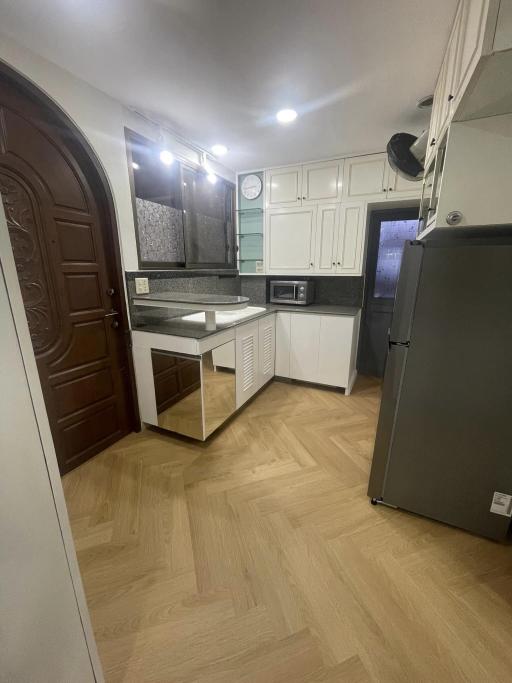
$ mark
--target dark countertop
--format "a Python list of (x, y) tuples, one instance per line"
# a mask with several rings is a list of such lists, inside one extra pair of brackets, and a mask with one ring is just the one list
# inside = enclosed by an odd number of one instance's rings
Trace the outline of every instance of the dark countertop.
[[(217, 330), (206, 330), (204, 322), (186, 321), (182, 317), (197, 311), (189, 310), (168, 309), (166, 319), (156, 315), (152, 315), (149, 308), (143, 313), (138, 313), (138, 321), (132, 322), (132, 331), (148, 332), (201, 339), (205, 338), (227, 329), (241, 325), (274, 312), (279, 311), (308, 314), (356, 316), (361, 308), (333, 305), (311, 304), (307, 306), (263, 304), (251, 304), (264, 310), (234, 322), (226, 323), (217, 323)], [(162, 308), (157, 310), (161, 312)]]

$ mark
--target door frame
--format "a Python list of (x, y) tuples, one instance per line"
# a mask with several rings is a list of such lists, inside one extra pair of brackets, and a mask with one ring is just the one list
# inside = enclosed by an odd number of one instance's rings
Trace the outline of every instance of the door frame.
[(79, 128), (59, 105), (34, 83), (6, 63), (0, 60), (0, 77), (12, 82), (16, 86), (48, 112), (50, 119), (54, 118), (70, 136), (72, 141), (86, 157), (96, 177), (90, 177), (85, 168), (84, 171), (94, 191), (100, 193), (96, 198), (102, 210), (105, 228), (105, 235), (109, 250), (114, 260), (112, 267), (114, 278), (113, 286), (119, 290), (119, 303), (121, 310), (121, 331), (126, 347), (130, 396), (129, 397), (129, 425), (132, 431), (141, 432), (141, 423), (138, 406), (134, 367), (131, 346), (130, 324), (127, 303), (127, 296), (119, 238), (119, 231), (110, 183), (103, 167), (93, 147)]
[[(361, 364), (365, 345), (363, 335), (365, 335), (368, 306), (374, 290), (376, 274), (376, 269), (378, 254), (381, 222), (392, 217), (397, 220), (410, 220), (419, 218), (419, 205), (398, 206), (382, 209), (370, 210), (370, 216), (368, 224), (367, 251), (364, 274), (365, 280), (365, 284), (362, 308), (360, 332), (360, 341), (358, 349), (357, 365), (358, 371)], [(391, 314), (393, 308), (394, 298), (391, 300), (387, 298), (373, 304), (375, 309), (384, 312), (391, 306)]]

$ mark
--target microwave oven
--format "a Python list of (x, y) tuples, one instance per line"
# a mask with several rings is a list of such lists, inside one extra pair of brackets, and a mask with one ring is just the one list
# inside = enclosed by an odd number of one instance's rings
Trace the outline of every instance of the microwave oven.
[(303, 280), (299, 280), (293, 281), (290, 280), (286, 281), (270, 281), (270, 303), (283, 304), (306, 305), (312, 303), (314, 296), (314, 282)]

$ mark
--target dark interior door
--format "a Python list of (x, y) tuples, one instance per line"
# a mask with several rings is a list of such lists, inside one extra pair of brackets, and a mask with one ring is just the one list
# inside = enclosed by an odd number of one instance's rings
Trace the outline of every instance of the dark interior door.
[(114, 250), (116, 245), (104, 187), (92, 162), (71, 129), (65, 127), (46, 105), (42, 104), (3, 74), (0, 78), (0, 188), (33, 346), (61, 473), (69, 471), (130, 431), (132, 423), (132, 399), (127, 351), (124, 332), (127, 327)]
[(388, 346), (388, 331), (390, 327), (401, 259), (405, 241), (416, 239), (418, 220), (418, 207), (403, 209), (392, 209), (373, 212), (370, 217), (366, 271), (366, 282), (358, 360), (358, 370), (360, 374), (380, 377), (384, 375)]

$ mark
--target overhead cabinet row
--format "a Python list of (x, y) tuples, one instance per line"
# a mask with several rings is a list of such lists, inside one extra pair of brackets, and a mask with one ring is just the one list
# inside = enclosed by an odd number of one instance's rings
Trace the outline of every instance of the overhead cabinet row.
[(266, 191), (266, 205), (267, 209), (301, 207), (321, 203), (360, 199), (379, 201), (403, 197), (417, 196), (420, 191), (419, 183), (402, 179), (389, 165), (386, 154), (382, 153), (294, 166), (281, 167), (269, 169), (265, 172)]

